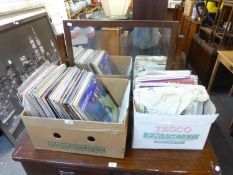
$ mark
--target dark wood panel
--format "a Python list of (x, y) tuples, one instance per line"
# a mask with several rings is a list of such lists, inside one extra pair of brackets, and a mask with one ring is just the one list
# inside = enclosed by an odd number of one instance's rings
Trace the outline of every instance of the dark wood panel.
[[(131, 149), (129, 145), (127, 146), (126, 154), (124, 159), (120, 159), (100, 157), (91, 156), (60, 152), (40, 150), (35, 150), (27, 134), (23, 139), (21, 143), (16, 148), (13, 154), (13, 159), (17, 161), (23, 162), (25, 168), (28, 168), (27, 172), (30, 171), (35, 171), (40, 168), (43, 175), (47, 174), (51, 175), (54, 171), (52, 167), (63, 167), (66, 171), (70, 170), (71, 173), (75, 169), (82, 170), (85, 174), (87, 170), (93, 172), (88, 175), (92, 174), (96, 175), (96, 172), (100, 172), (104, 174), (110, 172), (116, 174), (139, 174), (143, 173), (148, 174), (187, 174), (191, 175), (208, 174), (217, 174), (214, 169), (218, 163), (211, 147), (209, 143), (206, 144), (203, 150), (199, 151), (191, 150), (141, 150)], [(117, 168), (112, 168), (108, 167), (108, 162), (113, 162), (117, 163)], [(47, 165), (49, 173), (46, 173), (46, 169), (42, 170), (42, 166), (46, 164)], [(31, 170), (31, 164), (36, 165), (35, 170)], [(62, 171), (64, 169), (58, 169)]]
[(28, 170), (29, 171), (26, 171), (28, 175), (47, 175), (45, 174), (52, 175), (89, 175), (93, 174), (98, 175), (109, 175), (110, 173), (110, 171), (99, 170), (93, 169), (78, 168), (74, 166), (68, 166), (58, 165), (52, 164), (54, 165), (49, 164), (45, 164), (41, 163), (42, 164), (32, 163), (22, 163), (24, 168)]
[[(211, 76), (214, 65), (217, 58), (217, 50), (209, 44), (207, 43), (203, 40), (197, 34), (193, 36), (193, 37), (190, 49), (189, 51), (188, 60), (187, 60), (190, 64), (193, 70), (198, 76), (202, 84), (207, 87), (209, 83), (210, 77)], [(230, 88), (232, 86), (233, 80), (233, 76), (230, 71), (226, 69), (223, 65), (220, 65), (219, 69), (218, 69), (216, 77), (214, 82), (213, 87), (223, 88), (224, 87)]]
[(211, 75), (211, 72), (212, 70), (217, 57), (217, 53), (216, 50), (209, 45), (204, 41), (197, 35), (194, 35), (191, 46), (189, 55), (188, 56), (188, 61), (195, 72), (198, 76), (200, 80), (203, 85), (207, 86)]
[(133, 0), (133, 19), (136, 20), (165, 20), (167, 15), (168, 0)]
[(56, 37), (58, 49), (61, 56), (61, 62), (67, 64), (68, 64), (67, 61), (68, 58), (67, 57), (66, 46), (64, 36), (64, 34), (59, 34), (61, 35), (57, 35)]
[(140, 172), (140, 173), (131, 172), (127, 172), (117, 171), (118, 172), (114, 172), (110, 175), (144, 175), (155, 174), (153, 173), (144, 173)]

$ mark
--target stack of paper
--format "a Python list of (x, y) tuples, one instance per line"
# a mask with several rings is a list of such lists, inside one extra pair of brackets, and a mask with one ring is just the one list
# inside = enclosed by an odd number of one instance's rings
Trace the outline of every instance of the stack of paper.
[(142, 55), (138, 55), (135, 57), (134, 70), (134, 74), (137, 75), (143, 73), (147, 73), (152, 72), (156, 70), (165, 70), (166, 66), (167, 58), (166, 56), (152, 56)]
[(134, 100), (135, 106), (138, 112), (155, 114), (162, 115), (162, 114), (169, 115), (186, 115), (203, 114), (203, 103), (209, 99), (208, 94), (203, 86), (197, 85), (197, 76), (191, 75), (190, 71), (155, 71), (152, 73), (143, 74), (135, 76), (135, 81)]
[(43, 67), (38, 70), (36, 75), (34, 74), (30, 78), (30, 83), (26, 82), (18, 89), (19, 96), (23, 99), (23, 106), (25, 110), (29, 115), (34, 116), (38, 116), (50, 118), (56, 118), (69, 119), (90, 121), (113, 122), (117, 122), (118, 118), (118, 108), (112, 99), (109, 95), (104, 88), (96, 78), (95, 74), (73, 67), (68, 68), (63, 64), (59, 66), (55, 65), (43, 65)]
[(155, 72), (144, 74), (136, 75), (135, 78), (135, 88), (146, 87), (150, 87), (169, 86), (177, 86), (187, 84), (197, 85), (198, 83), (198, 79), (196, 75), (191, 75), (190, 71), (153, 71)]
[(77, 47), (73, 47), (74, 57), (76, 66), (81, 69), (84, 69), (88, 71), (92, 72), (96, 74), (103, 75), (114, 75), (112, 74), (118, 75), (120, 74), (116, 67), (109, 57), (108, 53), (105, 51), (101, 50), (85, 49), (81, 46)]

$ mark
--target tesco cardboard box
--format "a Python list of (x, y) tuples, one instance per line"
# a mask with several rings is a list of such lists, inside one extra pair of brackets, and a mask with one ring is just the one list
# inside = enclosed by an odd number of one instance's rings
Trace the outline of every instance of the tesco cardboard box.
[(111, 54), (110, 58), (111, 60), (114, 64), (118, 70), (120, 74), (118, 75), (98, 75), (98, 77), (105, 77), (116, 78), (120, 78), (131, 79), (132, 71), (132, 57), (130, 56), (112, 56)]
[(130, 90), (130, 81), (126, 79), (112, 78), (103, 78), (99, 77), (99, 79), (118, 105), (120, 110), (118, 120), (121, 122), (115, 123), (101, 122), (85, 121), (75, 120), (57, 119), (28, 116), (25, 111), (22, 114), (22, 119), (33, 144), (36, 149), (43, 149), (47, 150), (67, 152), (91, 155), (109, 157), (120, 158), (124, 158), (126, 143), (127, 132), (128, 118), (129, 96)]
[(204, 105), (204, 115), (178, 115), (174, 116), (162, 115), (156, 115), (145, 113), (140, 113), (136, 111), (134, 106), (133, 142), (132, 147), (136, 149), (182, 149), (201, 150), (204, 146), (207, 139), (208, 135), (211, 125), (215, 120), (219, 114), (216, 114), (216, 109), (213, 103), (209, 99)]

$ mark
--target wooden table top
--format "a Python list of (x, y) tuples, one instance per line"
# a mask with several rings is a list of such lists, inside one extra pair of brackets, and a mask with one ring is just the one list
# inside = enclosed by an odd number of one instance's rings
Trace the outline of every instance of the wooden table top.
[[(69, 153), (58, 152), (54, 151), (38, 150), (34, 149), (33, 145), (27, 134), (24, 135), (20, 143), (15, 149), (12, 156), (14, 160), (26, 163), (28, 162), (39, 163), (43, 163), (73, 166), (81, 168), (90, 168), (107, 169), (111, 169), (130, 172), (144, 172), (164, 174), (186, 174), (193, 175), (191, 174), (199, 175), (222, 174), (216, 171), (216, 166), (219, 166), (218, 162), (216, 158), (210, 143), (207, 142), (203, 150), (200, 151), (190, 150), (138, 150), (132, 149), (128, 147), (126, 151), (125, 158), (123, 159), (108, 158), (102, 157), (84, 155)], [(109, 162), (113, 162), (117, 163), (117, 168), (109, 168), (108, 166)]]
[(224, 58), (230, 61), (232, 65), (233, 63), (233, 51), (218, 51), (219, 56), (220, 55)]

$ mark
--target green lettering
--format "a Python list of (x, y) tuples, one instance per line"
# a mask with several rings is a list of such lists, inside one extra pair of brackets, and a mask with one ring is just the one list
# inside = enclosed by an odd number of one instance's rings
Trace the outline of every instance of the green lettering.
[(192, 134), (187, 134), (186, 137), (187, 141), (188, 140), (192, 139)]
[(193, 134), (192, 139), (198, 139), (199, 138), (199, 134)]

